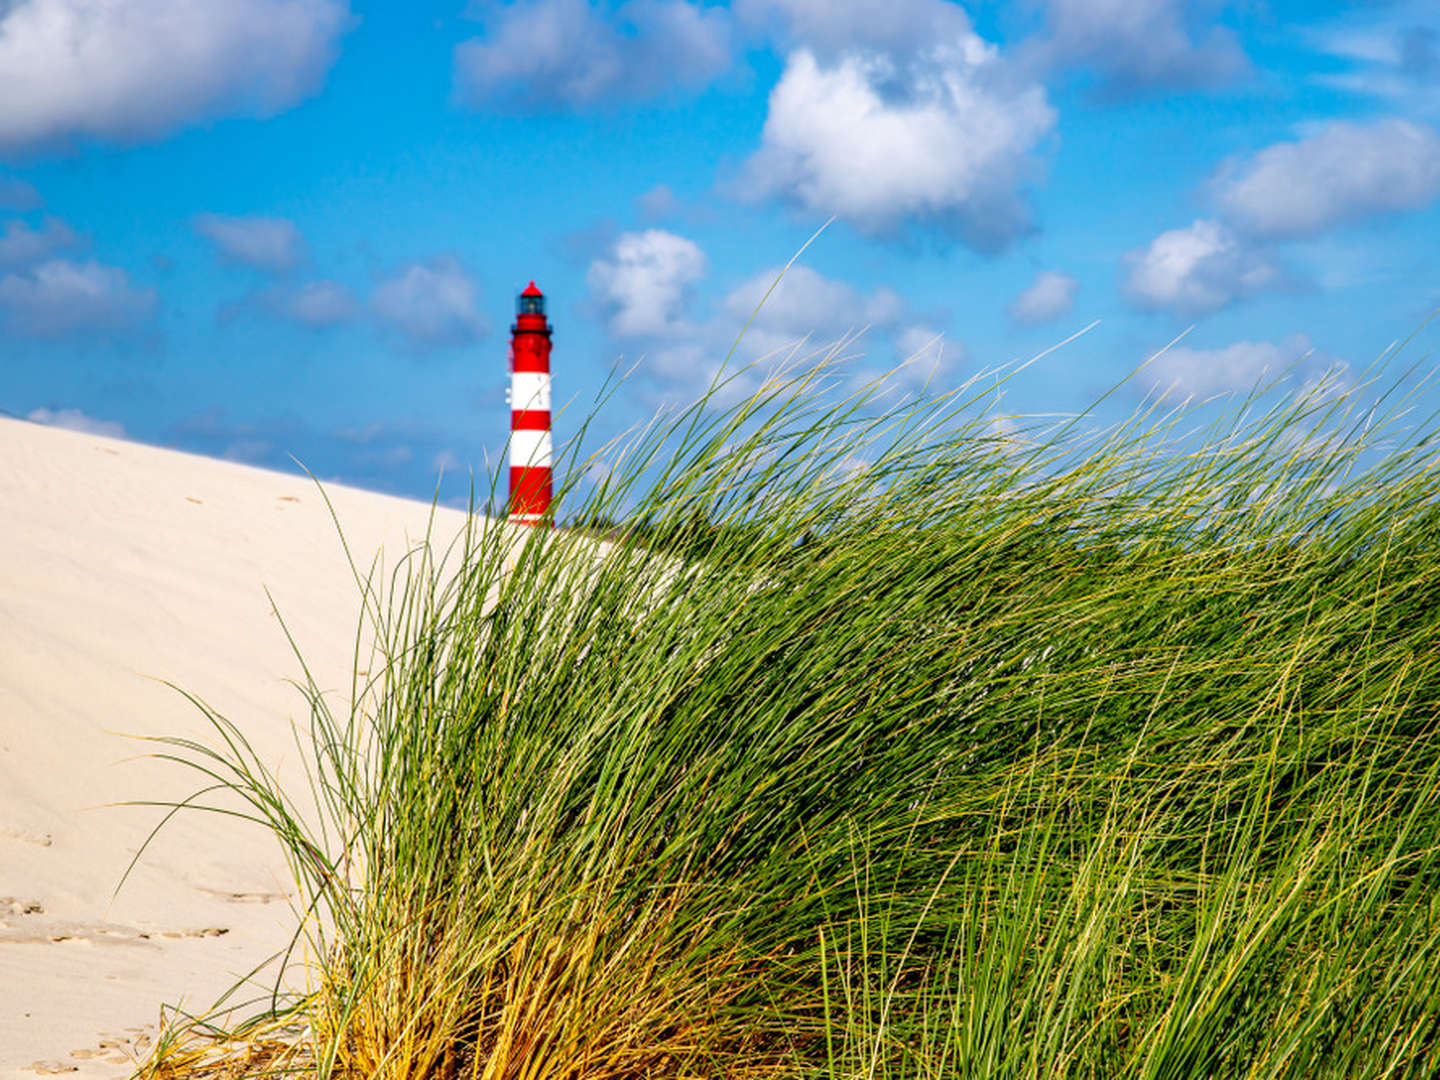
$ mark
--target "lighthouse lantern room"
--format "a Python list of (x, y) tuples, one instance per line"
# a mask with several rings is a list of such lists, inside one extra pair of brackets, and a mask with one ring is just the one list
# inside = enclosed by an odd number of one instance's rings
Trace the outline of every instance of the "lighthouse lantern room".
[(552, 493), (552, 456), (550, 358), (552, 333), (546, 317), (544, 296), (532, 280), (518, 298), (516, 322), (513, 326), (510, 359), (510, 398), (511, 413), (509, 521), (519, 524), (542, 526), (548, 524)]

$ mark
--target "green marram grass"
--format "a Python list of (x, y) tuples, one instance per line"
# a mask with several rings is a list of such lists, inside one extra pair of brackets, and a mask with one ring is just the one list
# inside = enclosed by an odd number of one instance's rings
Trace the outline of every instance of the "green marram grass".
[(307, 673), (309, 789), (282, 789), (235, 724), (211, 712), (213, 744), (169, 740), (162, 752), (206, 774), (200, 804), (252, 817), (285, 845), (303, 901), (291, 962), (310, 964), (308, 994), (266, 998), (260, 1016), (227, 1040), (199, 1020), (172, 1034), (146, 1068), (152, 1076), (293, 1070), (320, 1078), (531, 1080), (791, 1077), (821, 1080), (965, 1080), (969, 1078), (1428, 1077), (1440, 1073), (1440, 516), (1433, 426), (1407, 416), (1403, 382), (1255, 394), (1208, 427), (1151, 401), (1123, 425), (997, 424), (981, 389), (878, 409), (881, 385), (841, 400), (822, 366), (721, 409), (713, 396), (635, 436), (589, 495), (569, 494), (570, 527), (517, 540), (478, 525), (445, 553), (422, 548), (391, 570), (357, 574), (364, 606), (352, 707), (336, 711)]

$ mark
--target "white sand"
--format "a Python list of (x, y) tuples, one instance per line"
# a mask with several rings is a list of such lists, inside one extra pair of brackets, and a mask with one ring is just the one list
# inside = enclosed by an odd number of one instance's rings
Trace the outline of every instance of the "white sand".
[[(121, 873), (162, 811), (108, 805), (128, 799), (181, 797), (195, 788), (197, 777), (172, 764), (136, 757), (154, 748), (121, 733), (210, 735), (202, 716), (161, 679), (192, 691), (244, 728), (265, 760), (284, 769), (298, 760), (288, 723), (305, 715), (303, 697), (284, 681), (300, 672), (264, 591), (268, 586), (322, 685), (348, 691), (359, 600), (333, 523), (313, 483), (295, 477), (116, 440), (0, 419), (0, 1080), (58, 1071), (101, 1077), (129, 1075), (132, 1053), (153, 1035), (162, 1001), (201, 1007), (286, 941), (294, 924), (284, 863), (262, 830), (207, 815), (186, 815), (170, 825), (113, 903)], [(427, 504), (327, 485), (351, 548), (362, 561), (383, 547), (389, 563), (425, 534)], [(445, 543), (464, 525), (464, 514), (442, 509), (434, 533)]]

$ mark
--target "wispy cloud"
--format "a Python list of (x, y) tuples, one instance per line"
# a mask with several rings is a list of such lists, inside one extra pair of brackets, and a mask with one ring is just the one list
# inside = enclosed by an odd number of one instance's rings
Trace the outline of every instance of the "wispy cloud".
[(135, 330), (153, 316), (158, 303), (154, 289), (134, 286), (125, 270), (90, 260), (83, 263), (53, 258), (27, 270), (0, 276), (0, 320), (11, 332), (28, 337), (53, 339), (82, 334), (118, 334)]
[(196, 216), (193, 223), (197, 232), (211, 242), (220, 256), (228, 262), (276, 273), (291, 269), (305, 257), (305, 244), (302, 234), (294, 223), (285, 219), (256, 216), (229, 216), (207, 213)]
[(38, 229), (20, 220), (9, 220), (0, 234), (0, 267), (18, 266), (38, 261), (57, 251), (82, 247), (84, 241), (67, 223), (55, 218), (47, 218)]
[(461, 44), (455, 50), (455, 99), (462, 105), (476, 108), (496, 105), (521, 112), (584, 108), (641, 100), (672, 92), (701, 89), (731, 67), (734, 49), (730, 15), (726, 9), (680, 0), (630, 0), (612, 14), (607, 7), (584, 0), (523, 0), (508, 4), (489, 3), (477, 6), (485, 34)]
[(412, 351), (425, 352), (471, 344), (481, 339), (489, 329), (479, 309), (480, 290), (477, 281), (455, 256), (444, 255), (401, 265), (377, 283), (370, 297), (371, 310), (379, 325)]
[(1327, 70), (1311, 76), (1313, 81), (1335, 90), (1380, 100), (1412, 116), (1440, 117), (1440, 26), (1437, 22), (1433, 0), (1392, 0), (1386, 3), (1358, 4), (1327, 20), (1305, 28), (1301, 39), (1339, 66), (1339, 70)]
[(1250, 64), (1234, 34), (1213, 19), (1225, 5), (1217, 0), (1043, 0), (1046, 28), (1026, 45), (1027, 58), (1049, 68), (1081, 68), (1093, 74), (1096, 91), (1102, 99), (1123, 100), (1148, 94), (1222, 87), (1250, 70)]
[(673, 215), (678, 211), (680, 204), (672, 189), (668, 185), (661, 183), (650, 188), (637, 198), (637, 205), (643, 215), (649, 220), (659, 220)]
[(126, 438), (126, 430), (121, 422), (95, 418), (78, 409), (70, 408), (51, 409), (42, 407), (32, 410), (26, 415), (26, 419), (41, 424), (89, 434), (120, 438)]
[(1204, 399), (1215, 395), (1250, 392), (1262, 383), (1289, 374), (1312, 380), (1327, 372), (1332, 373), (1345, 370), (1345, 365), (1333, 357), (1316, 353), (1308, 336), (1300, 332), (1278, 342), (1260, 341), (1240, 341), (1220, 348), (1206, 349), (1179, 345), (1171, 347), (1152, 359), (1140, 372), (1140, 381), (1152, 391), (1164, 396), (1176, 395)]
[(1080, 283), (1074, 277), (1057, 271), (1047, 270), (1038, 273), (1033, 283), (1019, 294), (1009, 307), (1009, 315), (1013, 322), (1023, 325), (1036, 325), (1052, 321), (1069, 312), (1073, 307)]
[(280, 319), (311, 330), (328, 329), (354, 321), (359, 312), (359, 304), (352, 290), (344, 284), (328, 280), (316, 280), (293, 286), (279, 286), (264, 290), (257, 294), (256, 300), (263, 308)]
[(890, 0), (886, 4), (868, 0), (735, 0), (734, 9), (747, 30), (773, 42), (783, 52), (805, 47), (828, 60), (858, 50), (881, 52), (900, 60), (921, 56), (939, 44), (969, 44), (974, 36), (972, 24), (963, 7), (948, 0)]
[(0, 210), (17, 211), (23, 212), (35, 209), (43, 205), (43, 200), (33, 185), (16, 177), (0, 176)]

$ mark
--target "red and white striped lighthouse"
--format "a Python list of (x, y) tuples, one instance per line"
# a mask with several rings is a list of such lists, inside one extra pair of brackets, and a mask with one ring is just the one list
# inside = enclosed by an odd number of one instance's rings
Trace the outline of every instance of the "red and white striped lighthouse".
[(552, 498), (552, 465), (553, 445), (550, 416), (551, 400), (550, 374), (551, 330), (545, 315), (544, 296), (532, 280), (518, 298), (516, 322), (512, 328), (510, 363), (511, 378), (509, 398), (511, 409), (509, 520), (518, 524), (545, 525)]

